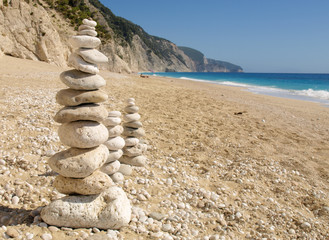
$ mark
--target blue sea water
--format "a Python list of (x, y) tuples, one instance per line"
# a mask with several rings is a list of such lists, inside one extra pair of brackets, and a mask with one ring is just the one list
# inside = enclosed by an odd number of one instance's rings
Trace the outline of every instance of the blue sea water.
[(232, 86), (244, 87), (246, 89), (254, 93), (274, 96), (279, 97), (290, 98), (309, 101), (318, 102), (329, 106), (329, 74), (309, 74), (277, 73), (217, 73), (211, 72), (207, 73), (201, 72), (157, 72), (155, 73), (142, 73), (144, 74), (183, 79), (198, 81), (203, 81)]

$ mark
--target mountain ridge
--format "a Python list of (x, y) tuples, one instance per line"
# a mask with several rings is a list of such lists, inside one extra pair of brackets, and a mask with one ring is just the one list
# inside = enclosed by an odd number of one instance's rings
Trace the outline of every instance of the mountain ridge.
[[(75, 30), (81, 22), (83, 18), (92, 18), (98, 22), (96, 30), (102, 42), (100, 49), (109, 59), (109, 63), (100, 67), (106, 69), (115, 72), (128, 72), (126, 73), (145, 71), (197, 71), (199, 64), (188, 56), (172, 42), (163, 38), (150, 35), (141, 27), (121, 17), (116, 16), (110, 9), (106, 7), (98, 0), (28, 0), (24, 1), (16, 0), (0, 0), (0, 51), (4, 54), (16, 57), (48, 62), (54, 64), (61, 66), (67, 66), (68, 56), (73, 49), (68, 43), (69, 37), (76, 34)], [(208, 68), (204, 68), (204, 71), (208, 71), (210, 67), (214, 70), (219, 71), (223, 70), (216, 61), (210, 61), (211, 63)], [(204, 65), (209, 64), (205, 59)]]

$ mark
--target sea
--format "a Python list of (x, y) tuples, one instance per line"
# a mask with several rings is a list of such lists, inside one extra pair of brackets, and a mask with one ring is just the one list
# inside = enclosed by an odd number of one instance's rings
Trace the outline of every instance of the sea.
[(166, 77), (183, 79), (232, 86), (241, 87), (246, 90), (256, 94), (261, 94), (284, 98), (288, 98), (314, 102), (320, 103), (328, 107), (329, 107), (329, 74), (315, 74), (293, 73), (239, 73), (197, 72), (158, 72), (152, 73), (148, 72), (142, 74)]

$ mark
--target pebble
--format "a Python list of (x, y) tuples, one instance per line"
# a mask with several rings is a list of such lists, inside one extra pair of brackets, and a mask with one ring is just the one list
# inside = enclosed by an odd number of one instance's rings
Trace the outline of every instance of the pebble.
[(120, 125), (116, 125), (118, 126), (111, 127), (107, 127), (109, 135), (109, 138), (117, 137), (121, 135), (123, 131), (123, 127)]
[(52, 240), (53, 239), (52, 235), (48, 233), (45, 233), (41, 235), (41, 238), (44, 240)]
[(74, 69), (74, 70), (65, 71), (60, 74), (60, 80), (71, 89), (80, 90), (96, 90), (106, 85), (106, 80), (105, 82), (104, 78), (99, 75), (95, 74), (85, 73)]
[(77, 36), (74, 36), (69, 39), (69, 41), (71, 44), (73, 48), (97, 48), (101, 43), (100, 39), (96, 37), (81, 35)]
[(141, 117), (138, 113), (134, 113), (132, 114), (127, 114), (123, 116), (123, 120), (126, 122), (131, 122), (138, 121)]
[(50, 232), (58, 232), (60, 229), (55, 226), (49, 226), (48, 229)]
[(122, 173), (118, 172), (114, 173), (114, 174), (110, 176), (112, 178), (113, 182), (118, 183), (123, 181), (124, 179), (124, 177)]
[(78, 31), (87, 30), (95, 30), (95, 27), (90, 26), (85, 24), (83, 24), (79, 26)]
[(8, 228), (6, 232), (6, 233), (9, 237), (16, 238), (20, 236), (20, 234), (15, 228), (11, 227), (12, 228)]
[(14, 196), (11, 200), (13, 205), (14, 205), (18, 204), (20, 200), (18, 196)]
[(56, 100), (58, 104), (66, 106), (77, 106), (81, 104), (92, 103), (98, 103), (106, 101), (108, 99), (108, 95), (103, 91), (99, 90), (87, 91), (82, 90), (66, 89), (61, 89), (56, 95)]
[[(108, 62), (108, 58), (102, 53), (97, 50), (93, 49), (80, 48), (75, 51), (75, 52), (86, 61), (86, 62), (95, 64), (104, 63)], [(89, 30), (84, 30), (87, 31), (91, 31)]]
[(74, 52), (70, 54), (68, 61), (69, 65), (77, 70), (79, 70), (86, 73), (95, 74), (99, 73), (99, 70), (96, 64), (91, 63), (87, 62), (80, 56)]
[(120, 167), (120, 163), (117, 159), (116, 161), (104, 164), (104, 165), (99, 169), (103, 172), (109, 175), (111, 175), (119, 171)]
[(122, 125), (125, 127), (134, 128), (140, 128), (144, 125), (139, 121), (135, 121), (131, 122), (126, 122)]
[(94, 27), (96, 27), (97, 23), (96, 21), (91, 20), (87, 19), (83, 19), (82, 23), (87, 26)]
[(110, 138), (105, 142), (104, 143), (104, 144), (109, 150), (114, 151), (121, 149), (125, 146), (125, 140), (120, 136), (116, 136), (118, 137)]
[(301, 225), (302, 228), (306, 229), (307, 228), (311, 228), (311, 224), (308, 222), (303, 222)]
[(172, 230), (172, 225), (170, 224), (163, 224), (161, 230), (165, 232), (168, 232)]
[(120, 159), (122, 156), (123, 155), (123, 151), (120, 149), (119, 150), (113, 151), (109, 151), (109, 155), (105, 163), (109, 163)]
[(137, 145), (139, 143), (139, 139), (137, 138), (131, 137), (129, 137), (125, 139), (125, 146), (129, 147)]
[(120, 164), (120, 167), (118, 171), (122, 173), (122, 174), (126, 176), (130, 176), (132, 173), (132, 167), (130, 165), (124, 164)]
[(95, 37), (97, 36), (97, 32), (94, 30), (88, 29), (84, 29), (86, 30), (82, 30), (78, 32), (78, 35), (85, 35)]
[(149, 217), (154, 219), (158, 221), (160, 221), (165, 218), (165, 215), (161, 213), (157, 212), (151, 212), (149, 215)]
[(103, 122), (104, 125), (108, 127), (109, 126), (111, 127), (119, 125), (121, 122), (121, 118), (119, 117), (113, 117), (109, 116), (111, 117), (106, 118)]

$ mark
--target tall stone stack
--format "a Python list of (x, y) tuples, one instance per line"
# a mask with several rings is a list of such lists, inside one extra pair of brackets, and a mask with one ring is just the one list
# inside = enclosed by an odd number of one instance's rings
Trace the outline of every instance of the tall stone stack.
[(77, 49), (69, 56), (69, 63), (76, 69), (63, 72), (60, 76), (61, 81), (70, 88), (58, 91), (56, 97), (57, 103), (65, 106), (53, 117), (55, 121), (62, 124), (59, 128), (58, 133), (61, 142), (71, 148), (64, 151), (57, 153), (49, 159), (48, 163), (53, 170), (59, 174), (55, 179), (53, 185), (60, 192), (69, 196), (53, 201), (41, 211), (41, 218), (50, 225), (78, 228), (85, 228), (95, 227), (103, 229), (117, 229), (129, 223), (131, 215), (131, 209), (129, 201), (123, 190), (115, 185), (110, 177), (99, 170), (107, 160), (110, 154), (108, 149), (103, 143), (108, 140), (109, 134), (107, 129), (102, 123), (106, 118), (108, 113), (105, 107), (99, 104), (107, 100), (107, 94), (98, 89), (106, 84), (105, 80), (99, 75), (97, 64), (107, 62), (107, 57), (95, 49), (101, 42), (98, 38), (95, 30), (96, 22), (84, 19), (77, 36), (73, 36), (70, 40), (72, 44)]
[(142, 123), (139, 121), (141, 117), (138, 113), (139, 109), (135, 104), (135, 98), (130, 98), (126, 101), (128, 105), (124, 108), (125, 114), (123, 118), (124, 122), (123, 125), (124, 127), (123, 136), (125, 136), (125, 146), (123, 150), (123, 155), (120, 159), (121, 163), (130, 165), (135, 166), (145, 166), (147, 159), (143, 154), (147, 151), (147, 144), (142, 143), (141, 138), (145, 136), (145, 132), (142, 127)]
[(109, 156), (106, 162), (101, 169), (102, 171), (110, 176), (114, 182), (120, 182), (124, 180), (122, 173), (118, 172), (120, 168), (120, 163), (119, 159), (120, 159), (123, 153), (122, 149), (125, 145), (125, 140), (120, 136), (123, 132), (123, 127), (120, 125), (121, 121), (121, 113), (118, 111), (110, 111), (107, 117), (102, 123), (107, 127), (109, 135), (108, 140), (104, 144), (109, 150)]

